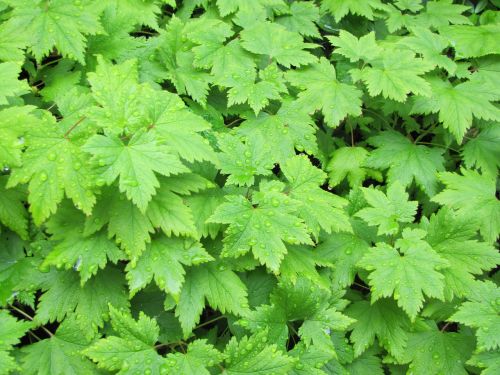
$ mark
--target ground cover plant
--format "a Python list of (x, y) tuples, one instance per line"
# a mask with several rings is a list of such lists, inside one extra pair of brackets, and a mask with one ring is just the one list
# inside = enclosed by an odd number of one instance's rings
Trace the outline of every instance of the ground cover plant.
[(500, 206), (496, 190), (500, 157), (500, 11), (500, 1), (340, 0), (297, 1), (285, 0), (0, 0), (0, 374), (46, 375), (93, 374), (275, 374), (378, 374), (448, 375), (500, 373), (500, 300), (497, 239), (500, 231)]

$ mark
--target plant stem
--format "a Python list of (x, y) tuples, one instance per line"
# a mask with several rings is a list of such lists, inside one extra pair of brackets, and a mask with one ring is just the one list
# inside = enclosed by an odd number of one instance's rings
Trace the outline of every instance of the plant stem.
[(195, 327), (194, 329), (197, 329), (210, 324), (222, 319), (226, 318), (224, 317), (226, 316), (223, 315), (219, 316), (210, 320), (200, 324)]
[(452, 322), (448, 322), (439, 330), (442, 332), (444, 332), (448, 327), (451, 323)]
[(84, 116), (83, 115), (80, 119), (67, 130), (63, 137), (69, 141), (68, 135), (82, 122), (87, 118)]
[(434, 146), (443, 148), (448, 149), (457, 153), (461, 153), (459, 151), (455, 149), (448, 146), (443, 145), (430, 142), (427, 142), (419, 141), (418, 144), (432, 145)]
[[(13, 305), (9, 305), (11, 309), (15, 310), (17, 312), (23, 316), (31, 321), (34, 321), (34, 318), (22, 310)], [(47, 329), (42, 325), (39, 327), (46, 332), (50, 337), (53, 337), (55, 335)]]

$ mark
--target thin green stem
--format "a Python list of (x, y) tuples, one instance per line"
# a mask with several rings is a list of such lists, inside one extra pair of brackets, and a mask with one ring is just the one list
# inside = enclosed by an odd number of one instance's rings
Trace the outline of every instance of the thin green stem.
[(461, 152), (457, 150), (448, 146), (442, 145), (443, 144), (438, 144), (430, 142), (427, 142), (419, 141), (418, 144), (430, 145), (443, 148), (448, 149), (457, 153), (459, 153)]
[[(9, 305), (9, 307), (31, 321), (34, 321), (34, 318), (22, 310), (13, 305)], [(50, 337), (53, 337), (55, 335), (47, 329), (42, 325), (39, 327), (46, 332)]]
[(374, 115), (383, 121), (388, 125), (390, 125), (389, 121), (385, 118), (376, 112), (368, 108), (363, 108), (362, 111), (370, 113)]
[(82, 116), (78, 121), (69, 128), (63, 136), (63, 137), (69, 141), (68, 135), (82, 122), (87, 118), (84, 116)]
[(227, 318), (223, 315), (222, 315), (220, 316), (219, 316), (210, 320), (200, 324), (195, 327), (194, 329), (197, 329), (205, 326), (215, 322), (219, 320)]
[(432, 124), (428, 129), (424, 131), (415, 138), (414, 143), (415, 144), (421, 140), (424, 137), (430, 133), (435, 129), (436, 125), (437, 124)]

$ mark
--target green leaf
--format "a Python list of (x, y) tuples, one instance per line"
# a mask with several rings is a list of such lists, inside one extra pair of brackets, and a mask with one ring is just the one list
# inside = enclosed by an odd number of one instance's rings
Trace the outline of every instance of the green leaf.
[(294, 283), (282, 282), (271, 295), (270, 300), (271, 304), (258, 306), (255, 310), (245, 315), (244, 319), (240, 321), (240, 325), (247, 327), (256, 334), (266, 327), (269, 340), (280, 344), (285, 344), (289, 334), (288, 324), (298, 321), (302, 322), (298, 331), (303, 343), (307, 346), (314, 345), (327, 352), (336, 353), (329, 336), (332, 330), (344, 330), (354, 321), (338, 311), (336, 307), (330, 305), (328, 301), (331, 295), (327, 289), (319, 289), (314, 286), (314, 281), (310, 281), (304, 278), (300, 278)]
[(207, 131), (212, 127), (209, 123), (201, 117), (195, 114), (186, 107), (181, 98), (176, 95), (163, 91), (147, 90), (143, 98), (147, 103), (147, 119), (148, 127), (153, 128), (158, 140), (162, 141), (170, 150), (189, 162), (207, 160), (213, 162), (215, 155), (207, 139), (203, 137), (202, 133)]
[(367, 242), (354, 234), (348, 233), (332, 233), (325, 238), (317, 247), (317, 251), (316, 255), (320, 262), (327, 262), (333, 265), (332, 278), (333, 283), (342, 287), (348, 286), (352, 284), (358, 269), (357, 262), (369, 251), (369, 246)]
[(347, 205), (347, 201), (329, 192), (324, 191), (320, 187), (324, 182), (326, 178), (326, 174), (321, 170), (313, 166), (306, 156), (296, 156), (291, 158), (285, 163), (281, 165), (281, 169), (288, 183), (287, 190), (291, 198), (301, 202), (302, 203), (298, 210), (299, 215), (304, 221), (315, 237), (318, 237), (320, 229), (328, 233), (342, 231), (352, 231), (348, 217), (342, 208)]
[(444, 299), (444, 277), (438, 270), (448, 266), (448, 262), (442, 258), (431, 248), (429, 244), (421, 239), (426, 233), (420, 230), (404, 229), (402, 238), (397, 240), (394, 248), (384, 243), (379, 243), (362, 258), (358, 265), (370, 271), (368, 278), (372, 293), (371, 300), (376, 301), (383, 297), (393, 296), (400, 306), (413, 321), (423, 306), (424, 294), (431, 298)]
[(14, 62), (4, 62), (0, 64), (0, 78), (2, 82), (2, 86), (0, 90), (0, 105), (8, 104), (8, 98), (15, 96), (21, 95), (26, 93), (30, 90), (29, 86), (27, 82), (23, 80), (18, 80), (21, 68), (19, 64)]
[(321, 369), (326, 362), (332, 359), (333, 355), (315, 346), (307, 346), (302, 343), (298, 343), (288, 354), (299, 359), (290, 373), (291, 375), (323, 375), (326, 373)]
[(215, 212), (216, 208), (224, 202), (224, 195), (221, 189), (217, 188), (213, 188), (204, 191), (192, 196), (186, 197), (186, 204), (190, 207), (192, 211), (198, 213), (194, 217), (195, 226), (197, 230), (197, 233), (203, 237), (215, 238), (220, 231), (221, 225), (217, 223), (211, 223), (207, 222), (208, 218)]
[(255, 193), (251, 201), (241, 196), (230, 196), (226, 197), (227, 202), (219, 206), (209, 220), (218, 223), (229, 224), (224, 241), (223, 256), (239, 257), (252, 250), (254, 257), (273, 271), (278, 271), (280, 263), (287, 251), (284, 243), (297, 244), (312, 244), (304, 223), (295, 213), (301, 203), (290, 198), (282, 192), (284, 185), (278, 182), (263, 182), (260, 186), (260, 192)]
[(7, 227), (19, 234), (23, 239), (27, 239), (27, 232), (28, 224), (27, 213), (23, 203), (27, 194), (21, 189), (17, 188), (7, 189), (5, 188), (7, 181), (7, 176), (0, 176), (0, 222)]
[(421, 16), (422, 27), (438, 27), (450, 24), (472, 24), (468, 17), (461, 14), (470, 10), (470, 6), (463, 4), (454, 4), (453, 0), (443, 0), (441, 1), (434, 1), (426, 3), (426, 11)]
[(175, 313), (181, 324), (185, 336), (187, 336), (199, 321), (201, 312), (205, 306), (205, 298), (212, 308), (220, 310), (223, 313), (230, 312), (236, 314), (243, 314), (248, 310), (247, 291), (245, 286), (238, 276), (231, 270), (222, 265), (219, 265), (214, 262), (209, 263), (191, 268), (186, 272), (185, 281), (182, 287)]
[(392, 355), (398, 358), (405, 353), (406, 348), (411, 325), (408, 316), (398, 307), (394, 301), (384, 298), (372, 303), (365, 301), (356, 302), (346, 309), (346, 314), (356, 320), (352, 325), (352, 331), (350, 339), (354, 344), (354, 352), (357, 357), (363, 353), (374, 344), (375, 338), (377, 338), (378, 343), (388, 351)]
[(8, 374), (15, 370), (20, 369), (14, 357), (10, 355), (14, 346), (20, 344), (20, 338), (24, 336), (26, 332), (33, 325), (29, 322), (19, 321), (8, 313), (6, 310), (0, 310), (0, 335), (1, 339), (0, 344), (0, 358), (2, 361), (2, 367), (0, 370), (0, 374)]
[(379, 57), (382, 51), (375, 41), (375, 33), (372, 32), (361, 37), (357, 38), (346, 30), (340, 30), (339, 36), (328, 36), (328, 40), (336, 47), (334, 52), (348, 58), (351, 62), (355, 62), (362, 60), (369, 62)]
[[(163, 236), (154, 240), (145, 250), (134, 267), (129, 263), (126, 268), (130, 291), (133, 296), (138, 290), (142, 289), (154, 278), (155, 281), (159, 288), (170, 294), (178, 295), (184, 281), (185, 270), (183, 266), (195, 265), (213, 260), (213, 258), (205, 251), (200, 243), (193, 240), (189, 240), (178, 238), (169, 238)], [(165, 268), (165, 264), (170, 265)]]
[(377, 149), (371, 152), (365, 163), (367, 167), (384, 170), (388, 168), (387, 177), (387, 182), (390, 185), (397, 181), (406, 188), (414, 181), (430, 197), (435, 195), (438, 187), (437, 172), (444, 172), (444, 159), (442, 155), (444, 150), (415, 144), (398, 132), (386, 131), (368, 139), (369, 143), (377, 147)]
[(2, 137), (0, 140), (0, 165), (3, 167), (9, 167), (20, 166), (22, 158), (23, 137), (28, 124), (32, 123), (36, 123), (37, 119), (31, 114), (34, 108), (30, 106), (25, 106), (23, 107), (13, 107), (4, 109), (0, 111), (0, 129), (2, 133)]
[(81, 234), (81, 229), (78, 230), (68, 231), (67, 235), (63, 237), (61, 242), (56, 245), (44, 260), (43, 267), (50, 265), (55, 265), (59, 268), (64, 265), (67, 270), (72, 268), (80, 273), (81, 281), (82, 285), (86, 283), (89, 279), (97, 273), (98, 269), (104, 269), (108, 260), (116, 264), (119, 260), (124, 258), (123, 252), (117, 247), (115, 243), (109, 240), (104, 232), (98, 232), (87, 238)]
[(279, 100), (282, 93), (286, 93), (287, 89), (283, 78), (283, 74), (276, 64), (271, 64), (264, 69), (259, 71), (258, 80), (256, 83), (257, 73), (253, 70), (231, 83), (231, 87), (228, 92), (228, 105), (241, 104), (247, 102), (256, 115), (265, 107), (268, 105), (270, 100)]
[(266, 330), (249, 337), (245, 336), (238, 342), (234, 336), (229, 342), (224, 352), (226, 357), (224, 366), (225, 372), (229, 375), (235, 375), (245, 373), (250, 373), (258, 375), (265, 375), (272, 372), (278, 375), (283, 375), (288, 374), (293, 367), (294, 363), (294, 359), (288, 356), (278, 349), (275, 344), (267, 343)]
[(207, 343), (206, 340), (195, 340), (188, 345), (187, 350), (185, 354), (179, 353), (171, 354), (167, 355), (167, 364), (170, 368), (168, 374), (203, 375), (208, 375), (212, 373), (207, 368), (212, 367), (220, 363), (224, 358), (222, 354), (210, 344)]
[(476, 334), (480, 351), (498, 349), (500, 346), (500, 319), (499, 315), (500, 309), (500, 290), (497, 285), (488, 280), (483, 282), (476, 282), (471, 293), (468, 294), (467, 299), (469, 300), (460, 305), (457, 312), (448, 319), (451, 321), (456, 321), (471, 327), (476, 328)]
[(316, 268), (317, 265), (324, 265), (324, 261), (316, 251), (305, 246), (293, 246), (287, 246), (288, 252), (281, 263), (279, 271), (282, 279), (285, 280), (290, 281), (294, 284), (300, 278), (306, 278), (316, 283), (319, 287), (328, 288), (329, 286), (327, 282), (323, 279)]
[(477, 223), (476, 227), (487, 242), (492, 243), (497, 239), (500, 232), (500, 202), (495, 195), (496, 188), (494, 179), (486, 175), (482, 175), (474, 171), (463, 169), (461, 175), (449, 172), (444, 172), (439, 174), (439, 178), (447, 188), (432, 198), (432, 200), (455, 210), (458, 214), (467, 219)]
[(294, 101), (284, 101), (277, 113), (273, 115), (261, 112), (258, 116), (248, 118), (235, 129), (236, 133), (244, 136), (249, 140), (251, 144), (260, 145), (266, 145), (269, 139), (280, 139), (280, 142), (270, 147), (266, 148), (266, 158), (269, 162), (281, 164), (296, 154), (295, 150), (304, 151), (309, 154), (315, 154), (318, 147), (315, 140), (316, 129), (313, 121), (310, 116), (306, 113), (297, 109)]
[[(500, 48), (497, 42), (497, 36), (500, 31), (500, 26), (497, 24), (489, 24), (487, 25), (476, 26), (462, 25), (446, 26), (439, 28), (439, 33), (445, 37), (450, 41), (456, 52), (458, 58), (478, 57), (491, 54), (500, 54)], [(476, 42), (481, 39), (481, 43)]]
[(433, 69), (433, 65), (422, 59), (415, 57), (415, 53), (405, 50), (388, 48), (380, 59), (374, 60), (369, 67), (365, 67), (358, 71), (351, 71), (355, 81), (361, 80), (367, 85), (368, 93), (372, 96), (376, 96), (380, 94), (387, 99), (392, 99), (399, 102), (404, 102), (410, 93), (425, 96), (431, 96), (431, 88), (428, 82), (421, 76), (425, 73)]
[(442, 36), (432, 32), (426, 28), (412, 28), (412, 32), (414, 36), (410, 36), (402, 39), (399, 44), (403, 45), (415, 52), (420, 54), (430, 63), (438, 67), (444, 68), (449, 74), (454, 74), (457, 68), (457, 66), (455, 62), (443, 54), (443, 50), (449, 46), (449, 42)]
[(22, 369), (24, 374), (33, 375), (63, 375), (82, 372), (89, 374), (97, 374), (98, 372), (94, 365), (79, 353), (88, 346), (92, 340), (87, 337), (88, 333), (77, 324), (74, 318), (67, 317), (61, 324), (54, 335), (47, 339), (42, 340), (28, 346), (22, 348)]
[(109, 309), (111, 321), (115, 335), (109, 335), (105, 338), (99, 340), (83, 351), (84, 354), (98, 364), (99, 367), (112, 371), (118, 371), (117, 374), (125, 375), (126, 374), (144, 373), (159, 374), (162, 369), (167, 368), (167, 363), (166, 359), (158, 354), (153, 346), (157, 341), (159, 334), (159, 328), (157, 322), (141, 312), (137, 320), (135, 320), (128, 314), (118, 310), (110, 305)]
[(441, 332), (435, 326), (423, 331), (410, 334), (409, 337), (407, 349), (402, 356), (403, 362), (411, 362), (412, 370), (416, 375), (420, 375), (428, 374), (432, 375), (443, 374), (453, 374), (464, 375), (468, 374), (464, 366), (474, 347), (472, 338), (462, 333), (453, 333)]
[[(25, 291), (32, 291), (37, 283), (40, 274), (37, 268), (40, 262), (40, 258), (35, 256), (26, 256), (23, 241), (13, 233), (3, 228), (0, 234), (0, 245), (2, 249), (0, 253), (0, 305), (3, 306), (8, 302), (13, 300)], [(33, 306), (32, 302), (28, 305)]]
[[(218, 145), (221, 151), (218, 155), (221, 171), (226, 174), (230, 175), (226, 182), (227, 184), (242, 185), (253, 185), (254, 181), (254, 176), (261, 175), (267, 175), (271, 174), (272, 164), (269, 163), (264, 149), (258, 144), (247, 140), (242, 142), (238, 137), (222, 133), (219, 138)], [(234, 158), (233, 153), (243, 156), (243, 160)]]
[(22, 167), (13, 170), (8, 183), (6, 187), (12, 187), (22, 183), (28, 183), (28, 200), (35, 224), (39, 225), (54, 213), (65, 195), (72, 200), (77, 208), (89, 215), (96, 200), (91, 182), (89, 178), (90, 172), (87, 155), (83, 153), (79, 146), (68, 138), (71, 131), (72, 124), (56, 122), (54, 117), (46, 113), (39, 121), (31, 124), (26, 133), (26, 143), (28, 147), (22, 155)]
[(372, 349), (364, 352), (363, 354), (353, 360), (352, 362), (345, 365), (348, 374), (373, 375), (383, 375), (384, 373), (383, 364), (379, 357), (377, 357), (377, 350)]
[(304, 50), (312, 46), (303, 42), (302, 38), (298, 33), (289, 31), (284, 27), (278, 24), (269, 22), (256, 22), (255, 24), (245, 29), (240, 33), (243, 47), (250, 52), (266, 56), (270, 59), (285, 67), (306, 65), (315, 61), (316, 59), (313, 55)]
[(132, 200), (143, 213), (159, 185), (154, 171), (166, 176), (189, 171), (176, 156), (169, 153), (167, 148), (159, 144), (151, 132), (137, 132), (126, 145), (119, 138), (112, 136), (95, 135), (84, 145), (84, 150), (92, 154), (92, 159), (98, 166), (98, 172), (108, 185), (113, 183), (119, 175), (119, 191), (126, 193), (128, 199)]
[(493, 375), (500, 371), (500, 363), (498, 360), (499, 351), (491, 351), (493, 352), (488, 352), (474, 353), (467, 363), (467, 364), (481, 368), (484, 368), (480, 374), (487, 375)]
[(462, 149), (462, 157), (465, 163), (465, 166), (470, 169), (474, 167), (480, 168), (483, 174), (495, 175), (500, 167), (500, 127), (497, 126), (493, 125), (482, 130), (476, 137), (469, 139)]
[[(253, 56), (242, 47), (240, 40), (233, 40), (225, 45), (221, 45), (212, 55), (212, 58), (209, 65), (211, 65), (211, 74), (213, 75), (215, 83), (226, 87), (233, 87), (241, 84), (240, 78), (247, 79), (247, 75), (253, 76), (255, 79), (255, 71), (256, 65)], [(244, 77), (242, 77), (242, 73), (244, 73)]]
[(45, 292), (40, 298), (37, 310), (36, 321), (42, 323), (61, 321), (68, 315), (74, 312), (76, 323), (90, 338), (98, 328), (102, 326), (109, 311), (108, 303), (124, 308), (129, 305), (124, 288), (125, 281), (120, 270), (109, 267), (104, 271), (100, 271), (82, 286), (78, 274), (74, 271), (53, 271), (48, 274), (42, 288)]
[(134, 59), (128, 60), (120, 64), (115, 65), (98, 55), (95, 72), (89, 72), (87, 78), (90, 84), (92, 92), (92, 96), (98, 105), (93, 106), (86, 111), (86, 114), (90, 120), (107, 131), (115, 135), (121, 134), (124, 130), (132, 128), (137, 128), (141, 125), (141, 104), (139, 99), (144, 89), (138, 85), (138, 73), (137, 60)]
[(319, 37), (319, 33), (315, 23), (320, 19), (319, 10), (314, 3), (304, 2), (294, 2), (289, 5), (289, 11), (285, 14), (275, 19), (275, 22), (285, 26), (289, 31), (296, 32), (304, 36)]
[[(169, 236), (173, 234), (189, 236), (196, 238), (198, 237), (192, 210), (187, 206), (182, 197), (174, 193), (171, 189), (168, 178), (160, 178), (160, 187), (148, 206), (146, 214), (154, 227), (161, 228), (164, 233)], [(177, 175), (181, 181), (183, 175)]]
[(212, 79), (209, 74), (203, 71), (197, 70), (191, 65), (194, 59), (194, 53), (190, 51), (188, 52), (178, 52), (176, 55), (176, 64), (169, 71), (169, 78), (177, 89), (178, 94), (188, 94), (197, 102), (203, 106), (206, 104), (206, 99)]
[(459, 216), (447, 209), (443, 208), (436, 214), (431, 216), (429, 226), (426, 228), (428, 233), (426, 239), (427, 241), (438, 254), (449, 262), (450, 267), (442, 270), (447, 287), (446, 294), (451, 295), (455, 294), (460, 297), (464, 297), (468, 295), (473, 284), (474, 280), (474, 275), (479, 275), (486, 271), (496, 267), (500, 262), (500, 255), (494, 247), (484, 242), (480, 242), (475, 239), (477, 229), (476, 225), (467, 218)]
[(491, 102), (497, 100), (499, 96), (496, 92), (486, 89), (480, 81), (469, 81), (453, 86), (450, 82), (432, 77), (427, 80), (430, 84), (432, 88), (432, 95), (427, 97), (416, 97), (413, 104), (412, 113), (422, 113), (426, 114), (439, 112), (439, 121), (443, 123), (443, 126), (451, 132), (460, 144), (467, 130), (471, 127), (473, 118), (477, 118), (487, 120), (500, 120), (500, 110), (494, 106)]
[(361, 209), (354, 215), (360, 217), (370, 225), (374, 225), (378, 226), (378, 234), (396, 234), (399, 230), (399, 223), (408, 223), (412, 222), (416, 212), (418, 204), (416, 201), (408, 201), (408, 195), (402, 185), (397, 181), (387, 187), (387, 195), (374, 188), (362, 188), (364, 197), (371, 207)]
[(329, 183), (330, 186), (334, 187), (338, 185), (346, 178), (351, 188), (360, 186), (368, 175), (378, 181), (382, 180), (382, 175), (377, 171), (367, 168), (365, 162), (368, 156), (368, 151), (361, 147), (341, 147), (332, 153), (331, 158), (326, 166), (326, 170), (328, 171)]
[(313, 112), (317, 110), (321, 110), (328, 125), (335, 127), (348, 115), (357, 116), (361, 116), (361, 92), (355, 86), (339, 82), (336, 77), (336, 71), (333, 65), (325, 58), (320, 58), (319, 62), (300, 70), (291, 70), (286, 73), (287, 79), (292, 85), (302, 89), (298, 96), (297, 105), (306, 111)]
[(321, 9), (330, 12), (334, 17), (336, 22), (338, 22), (348, 14), (352, 14), (362, 16), (372, 21), (374, 14), (373, 10), (383, 7), (383, 4), (378, 0), (321, 0)]
[[(104, 202), (99, 209), (95, 211), (96, 218), (101, 222), (100, 216), (106, 218), (106, 215), (109, 215), (108, 233), (110, 237), (115, 236), (117, 243), (121, 244), (133, 264), (146, 247), (146, 243), (150, 243), (150, 233), (154, 233), (154, 229), (148, 218), (143, 215), (137, 206), (130, 201), (126, 200), (122, 195), (117, 194), (108, 202)], [(104, 213), (105, 209), (108, 212)]]
[(15, 3), (6, 27), (10, 30), (22, 33), (35, 57), (39, 61), (51, 52), (54, 46), (64, 56), (74, 59), (84, 64), (84, 54), (86, 46), (86, 35), (94, 35), (103, 32), (99, 19), (100, 7), (96, 6), (93, 2), (75, 3), (62, 0), (57, 0), (47, 3), (40, 1), (33, 2), (26, 0), (22, 0)]

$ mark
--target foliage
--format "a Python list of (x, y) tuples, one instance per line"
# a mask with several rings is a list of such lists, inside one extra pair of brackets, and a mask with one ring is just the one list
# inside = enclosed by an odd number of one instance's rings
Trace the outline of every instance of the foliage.
[(498, 374), (500, 359), (500, 258), (497, 243), (500, 232), (500, 203), (497, 190), (500, 161), (500, 2), (496, 0), (465, 1), (437, 0), (0, 0), (0, 370), (0, 374), (144, 374), (148, 375), (259, 374), (263, 375), (388, 374), (429, 375)]

